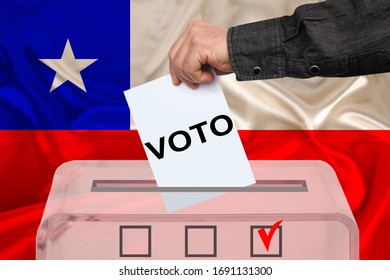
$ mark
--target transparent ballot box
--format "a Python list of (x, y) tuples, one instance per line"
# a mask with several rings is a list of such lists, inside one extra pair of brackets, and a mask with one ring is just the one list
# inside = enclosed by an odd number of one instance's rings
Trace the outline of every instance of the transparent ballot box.
[(37, 259), (238, 259), (359, 259), (359, 235), (357, 226), (342, 189), (332, 168), (322, 161), (250, 161), (256, 180), (256, 184), (246, 187), (157, 187), (148, 161), (71, 161), (60, 166), (55, 173), (51, 190), (37, 234)]

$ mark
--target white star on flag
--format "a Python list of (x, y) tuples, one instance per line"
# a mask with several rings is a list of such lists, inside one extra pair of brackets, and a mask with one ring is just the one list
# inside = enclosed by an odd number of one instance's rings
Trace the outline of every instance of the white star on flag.
[(80, 72), (87, 67), (93, 63), (98, 59), (76, 59), (73, 52), (69, 39), (68, 39), (65, 46), (61, 59), (38, 59), (43, 63), (53, 69), (56, 73), (50, 91), (51, 92), (67, 81), (71, 82), (85, 92), (87, 92)]

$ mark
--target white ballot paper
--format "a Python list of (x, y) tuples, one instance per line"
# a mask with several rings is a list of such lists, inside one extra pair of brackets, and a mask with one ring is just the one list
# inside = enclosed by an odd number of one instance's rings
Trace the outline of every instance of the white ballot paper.
[(244, 187), (255, 183), (255, 179), (248, 161), (221, 87), (217, 78), (213, 83), (201, 85), (195, 91), (184, 85), (176, 86), (172, 84), (170, 76), (165, 76), (158, 79), (131, 89), (125, 92), (126, 99), (130, 108), (131, 114), (136, 125), (156, 181), (159, 187)]

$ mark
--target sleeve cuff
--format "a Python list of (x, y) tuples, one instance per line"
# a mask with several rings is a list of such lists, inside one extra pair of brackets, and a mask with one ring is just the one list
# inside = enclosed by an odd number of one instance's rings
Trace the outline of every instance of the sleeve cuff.
[(281, 45), (280, 18), (241, 25), (235, 27), (231, 27), (228, 31), (227, 38), (228, 51), (231, 64), (237, 80), (242, 81), (248, 80), (269, 79), (280, 78), (285, 76), (283, 61), (283, 49)]

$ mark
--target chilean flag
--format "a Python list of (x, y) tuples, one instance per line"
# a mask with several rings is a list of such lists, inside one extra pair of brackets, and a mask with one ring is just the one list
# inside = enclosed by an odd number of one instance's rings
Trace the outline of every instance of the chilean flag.
[[(240, 11), (239, 6), (225, 7), (230, 12), (216, 18), (212, 1), (204, 7), (196, 1), (132, 1), (124, 0), (76, 1), (57, 0), (43, 1), (1, 1), (0, 13), (0, 259), (35, 259), (36, 232), (41, 219), (55, 170), (63, 163), (72, 160), (146, 160), (144, 150), (136, 130), (131, 130), (130, 114), (123, 92), (130, 87), (130, 67), (133, 86), (167, 74), (167, 55), (169, 48), (191, 17), (202, 17), (216, 24), (230, 26), (241, 22), (234, 14)], [(249, 160), (324, 160), (334, 168), (359, 226), (360, 234), (360, 258), (365, 259), (390, 259), (390, 171), (390, 115), (388, 91), (390, 76), (386, 74), (346, 79), (314, 79), (302, 82), (291, 79), (256, 82), (236, 82), (233, 75), (220, 78)], [(261, 5), (273, 5), (261, 0)], [(132, 43), (130, 60), (130, 37)]]

